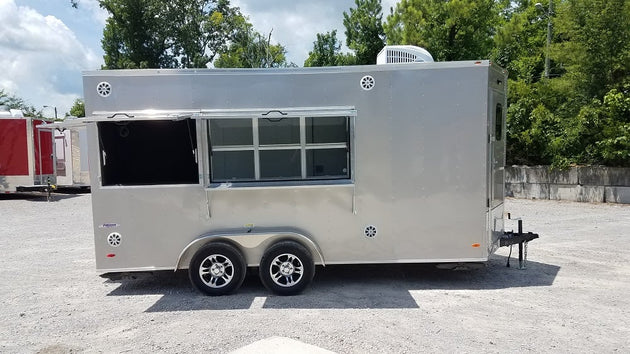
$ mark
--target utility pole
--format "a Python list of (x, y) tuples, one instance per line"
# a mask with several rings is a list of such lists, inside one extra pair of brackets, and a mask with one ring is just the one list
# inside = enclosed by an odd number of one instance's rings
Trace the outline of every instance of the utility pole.
[(47, 108), (54, 108), (54, 115), (56, 121), (58, 118), (57, 111), (57, 107), (55, 106), (51, 106), (45, 105), (42, 107)]
[(543, 12), (544, 15), (547, 19), (547, 37), (545, 57), (545, 66), (544, 77), (548, 79), (550, 75), (550, 48), (552, 36), (552, 22), (551, 18), (553, 14), (553, 1), (549, 0), (549, 7), (546, 11), (541, 3), (536, 3), (535, 6), (538, 10)]

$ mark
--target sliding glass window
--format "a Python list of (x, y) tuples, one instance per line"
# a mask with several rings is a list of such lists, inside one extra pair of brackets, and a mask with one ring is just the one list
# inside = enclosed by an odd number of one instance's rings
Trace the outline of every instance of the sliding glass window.
[(285, 116), (274, 118), (261, 117), (255, 118), (210, 118), (209, 128), (211, 164), (211, 183), (231, 182), (323, 180), (338, 179), (349, 179), (351, 163), (350, 158), (351, 116), (323, 116)]

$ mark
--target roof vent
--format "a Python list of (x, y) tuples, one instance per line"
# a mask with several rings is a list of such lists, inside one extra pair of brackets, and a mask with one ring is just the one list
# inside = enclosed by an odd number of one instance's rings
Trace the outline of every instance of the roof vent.
[(365, 75), (367, 76), (363, 76), (360, 81), (360, 84), (363, 89), (367, 91), (371, 90), (375, 85), (375, 81), (373, 77), (369, 75)]
[(102, 97), (107, 97), (111, 94), (112, 90), (111, 84), (107, 82), (99, 82), (96, 89), (98, 94)]
[(377, 233), (377, 228), (373, 225), (369, 225), (365, 227), (364, 231), (364, 235), (369, 238), (373, 238), (376, 237)]
[(434, 62), (433, 58), (429, 52), (425, 49), (420, 47), (408, 45), (394, 45), (392, 46), (386, 46), (381, 50), (377, 56), (377, 64), (406, 63), (430, 62)]

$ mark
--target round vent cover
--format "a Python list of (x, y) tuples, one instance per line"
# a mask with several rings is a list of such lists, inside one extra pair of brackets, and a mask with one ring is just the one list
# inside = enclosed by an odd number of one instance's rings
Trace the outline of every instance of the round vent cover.
[(108, 244), (113, 247), (118, 247), (121, 243), (122, 235), (116, 232), (112, 232), (114, 233), (109, 234), (107, 238)]
[(362, 77), (360, 83), (361, 86), (363, 90), (371, 90), (375, 85), (375, 81), (373, 77), (369, 75), (365, 75), (367, 76)]
[(365, 227), (364, 231), (364, 235), (369, 238), (374, 238), (377, 234), (377, 229), (376, 227), (372, 225), (369, 225)]
[(96, 89), (98, 94), (102, 97), (107, 97), (111, 94), (112, 88), (110, 83), (106, 82), (101, 82), (97, 85)]

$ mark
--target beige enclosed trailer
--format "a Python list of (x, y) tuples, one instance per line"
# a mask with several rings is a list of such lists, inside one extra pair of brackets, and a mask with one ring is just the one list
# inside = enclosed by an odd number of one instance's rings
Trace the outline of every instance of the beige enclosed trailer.
[(238, 289), (248, 267), (258, 267), (263, 284), (278, 294), (293, 294), (302, 291), (312, 279), (316, 265), (387, 263), (442, 263), (485, 262), (499, 246), (531, 240), (535, 234), (504, 234), (504, 192), (506, 73), (487, 61), (391, 64), (368, 66), (273, 69), (110, 70), (83, 73), (87, 130), (93, 210), (96, 265), (99, 272), (109, 275), (131, 272), (188, 269), (193, 284), (203, 292), (218, 296)]

